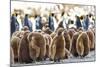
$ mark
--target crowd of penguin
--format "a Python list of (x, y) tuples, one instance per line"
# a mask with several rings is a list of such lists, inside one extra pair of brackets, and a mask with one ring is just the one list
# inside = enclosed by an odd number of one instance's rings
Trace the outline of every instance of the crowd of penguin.
[(65, 29), (61, 27), (58, 27), (55, 31), (51, 31), (47, 26), (48, 25), (44, 25), (41, 31), (34, 31), (30, 32), (27, 26), (24, 26), (21, 31), (15, 31), (12, 35), (10, 40), (11, 46), (10, 44), (11, 50), (10, 48), (11, 59), (10, 57), (11, 61), (12, 64), (19, 63), (23, 64), (24, 63), (33, 63), (37, 62), (44, 61), (47, 59), (51, 60), (49, 61), (59, 62), (64, 59), (70, 59), (70, 56), (78, 57), (83, 58), (87, 56), (91, 51), (95, 50), (95, 28), (91, 28), (86, 31), (82, 31), (84, 30), (81, 28), (77, 29), (73, 28)]

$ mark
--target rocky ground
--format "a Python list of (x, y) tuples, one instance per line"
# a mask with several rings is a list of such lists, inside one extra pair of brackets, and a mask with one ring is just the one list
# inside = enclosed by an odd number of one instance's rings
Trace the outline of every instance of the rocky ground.
[(31, 66), (38, 65), (51, 64), (55, 64), (68, 63), (75, 63), (84, 62), (88, 62), (95, 61), (95, 51), (91, 51), (89, 54), (88, 56), (87, 54), (87, 56), (83, 58), (77, 57), (77, 58), (72, 56), (68, 59), (62, 60), (59, 62), (48, 61), (50, 60), (46, 59), (46, 61), (37, 62), (28, 64), (14, 64), (11, 66), (19, 66), (17, 67), (22, 66), (26, 66), (33, 65)]

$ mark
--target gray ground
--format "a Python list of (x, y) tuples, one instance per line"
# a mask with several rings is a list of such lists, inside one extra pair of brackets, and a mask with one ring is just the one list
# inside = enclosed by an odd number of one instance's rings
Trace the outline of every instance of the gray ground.
[(88, 56), (87, 54), (87, 56), (83, 58), (77, 57), (78, 58), (71, 56), (69, 59), (61, 60), (61, 62), (57, 62), (49, 61), (48, 59), (45, 61), (38, 62), (34, 63), (26, 64), (14, 64), (11, 66), (18, 66), (18, 67), (22, 66), (26, 65), (25, 66), (31, 65), (35, 66), (33, 65), (37, 65), (50, 64), (55, 64), (68, 63), (73, 63), (84, 62), (95, 61), (95, 51), (91, 51), (89, 54)]

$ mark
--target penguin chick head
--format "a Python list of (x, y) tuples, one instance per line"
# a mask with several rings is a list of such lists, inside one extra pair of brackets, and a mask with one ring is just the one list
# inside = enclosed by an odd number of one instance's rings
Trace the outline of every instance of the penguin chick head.
[(57, 35), (61, 35), (64, 30), (63, 28), (59, 28), (57, 31)]

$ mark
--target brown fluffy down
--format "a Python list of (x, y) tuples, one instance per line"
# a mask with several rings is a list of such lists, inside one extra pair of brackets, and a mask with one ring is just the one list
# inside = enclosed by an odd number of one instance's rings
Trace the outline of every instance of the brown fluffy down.
[(28, 36), (29, 45), (30, 55), (33, 60), (39, 59), (40, 60), (44, 60), (46, 52), (46, 43), (45, 39), (42, 34), (41, 34), (38, 32), (31, 32)]
[(43, 35), (46, 41), (46, 58), (50, 58), (51, 52), (51, 43), (52, 39), (50, 35), (45, 33)]
[(14, 62), (18, 62), (18, 51), (20, 39), (19, 37), (13, 36), (11, 39), (11, 46), (13, 50), (14, 54)]
[(12, 36), (13, 37), (14, 36), (18, 36), (16, 35), (20, 33), (21, 32), (17, 31), (13, 33)]
[(62, 34), (63, 30), (64, 29), (60, 28), (59, 29), (56, 36), (53, 38), (51, 48), (51, 60), (60, 61), (60, 59), (64, 59), (65, 57), (65, 40), (63, 35)]
[(30, 32), (29, 31), (25, 31), (27, 32), (24, 32), (23, 36), (20, 42), (19, 48), (18, 59), (20, 63), (31, 63), (32, 61), (29, 54), (29, 43), (27, 37)]
[(65, 44), (66, 49), (69, 51), (71, 50), (71, 45), (70, 42), (71, 44), (71, 39), (69, 33), (66, 31), (64, 31)]
[(12, 37), (16, 36), (17, 37), (22, 38), (23, 36), (24, 31), (17, 31), (13, 33), (12, 36)]
[(25, 25), (22, 29), (22, 31), (28, 31), (30, 29), (26, 26)]
[(79, 56), (83, 57), (87, 55), (88, 55), (89, 51), (90, 51), (89, 48), (89, 39), (87, 34), (85, 33), (87, 32), (83, 32), (78, 36), (76, 44), (76, 49)]
[(70, 36), (71, 40), (73, 36), (75, 32), (75, 30), (74, 29), (69, 29), (68, 32)]
[(10, 47), (10, 63), (13, 64), (14, 64), (14, 55), (12, 47)]
[(69, 58), (71, 54), (69, 50), (65, 48), (65, 59), (68, 59)]
[(67, 31), (64, 31), (65, 44), (65, 59), (68, 58), (69, 58), (71, 50), (71, 40), (70, 36)]
[(95, 49), (95, 45), (94, 41), (95, 41), (94, 37), (94, 33), (90, 30), (89, 31), (88, 29), (87, 34), (89, 38), (89, 42), (90, 50), (94, 50)]
[(71, 44), (72, 44), (71, 47), (71, 52), (73, 56), (77, 57), (78, 55), (76, 48), (76, 42), (79, 35), (79, 32), (75, 32), (77, 33), (74, 33)]
[(52, 39), (56, 36), (56, 33), (54, 32), (49, 35), (53, 38)]
[(52, 32), (49, 28), (50, 27), (45, 28), (44, 26), (42, 30), (42, 31), (50, 35)]

